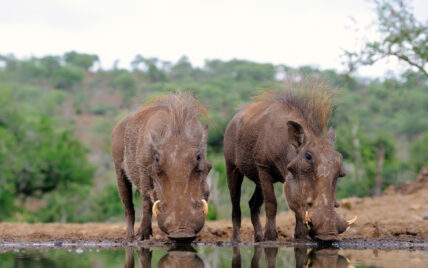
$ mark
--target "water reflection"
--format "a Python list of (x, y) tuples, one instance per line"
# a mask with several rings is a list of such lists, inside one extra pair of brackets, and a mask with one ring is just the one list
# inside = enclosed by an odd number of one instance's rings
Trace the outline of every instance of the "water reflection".
[[(251, 267), (256, 267), (254, 268), (260, 267), (260, 262), (263, 252), (264, 251), (266, 258), (266, 267), (276, 267), (276, 259), (278, 252), (278, 248), (264, 248), (256, 246), (254, 248), (254, 252), (253, 256), (251, 260)], [(233, 249), (232, 268), (236, 268), (241, 267), (241, 259), (240, 248), (238, 247), (234, 247)]]
[[(319, 249), (295, 248), (294, 251), (296, 268), (304, 268), (308, 267), (321, 268), (346, 268), (350, 264), (347, 259), (338, 253), (339, 249)], [(265, 257), (266, 267), (271, 268), (276, 267), (277, 261), (278, 248), (271, 248), (267, 247), (265, 248), (254, 246), (254, 252), (253, 256), (251, 260), (251, 267), (257, 268), (260, 267), (260, 264), (263, 252), (264, 250)], [(239, 247), (235, 247), (233, 250), (232, 267), (235, 268), (241, 267), (241, 256)]]
[(347, 259), (338, 253), (339, 249), (311, 249), (308, 254), (308, 250), (306, 248), (295, 248), (294, 250), (296, 262), (296, 268), (310, 267), (319, 268), (331, 267), (334, 268), (347, 268), (350, 264)]
[(350, 249), (315, 249), (282, 247), (278, 248), (256, 247), (248, 247), (206, 246), (195, 247), (197, 252), (191, 247), (178, 249), (174, 248), (169, 249), (160, 247), (150, 248), (130, 248), (126, 249), (118, 248), (113, 249), (69, 248), (50, 249), (46, 248), (2, 248), (0, 243), (0, 267), (23, 267), (27, 268), (44, 267), (98, 268), (111, 267), (163, 267), (204, 267), (208, 268), (217, 267), (295, 267), (301, 268), (306, 267), (350, 267), (357, 266), (380, 267), (428, 267), (428, 251), (415, 249), (397, 250), (388, 250), (368, 249), (364, 250)]
[[(305, 268), (309, 267), (320, 268), (348, 268), (350, 264), (347, 259), (338, 253), (339, 249), (332, 248), (322, 249), (294, 248), (295, 268)], [(204, 262), (193, 247), (189, 246), (181, 246), (171, 248), (160, 259), (154, 267), (188, 267), (201, 268), (205, 267)], [(255, 268), (262, 267), (266, 267), (270, 268), (277, 267), (278, 262), (277, 257), (279, 249), (274, 247), (267, 247), (255, 246), (251, 260), (251, 267)], [(126, 248), (125, 268), (134, 268), (134, 254), (135, 250), (139, 263), (139, 267), (146, 268), (152, 267), (152, 250), (148, 248)], [(240, 268), (242, 264), (240, 247), (233, 247), (233, 251), (231, 268)], [(265, 265), (262, 262), (263, 253)], [(211, 265), (206, 266), (211, 268)], [(245, 268), (247, 264), (243, 266)]]
[[(205, 267), (204, 263), (200, 257), (196, 254), (196, 250), (189, 245), (187, 246), (180, 246), (172, 247), (158, 262), (156, 267), (160, 268), (169, 267), (188, 267), (201, 268)], [(141, 268), (150, 268), (152, 260), (152, 251), (148, 248), (138, 248), (136, 251)], [(126, 252), (125, 265), (126, 268), (134, 268), (134, 248), (126, 248)]]

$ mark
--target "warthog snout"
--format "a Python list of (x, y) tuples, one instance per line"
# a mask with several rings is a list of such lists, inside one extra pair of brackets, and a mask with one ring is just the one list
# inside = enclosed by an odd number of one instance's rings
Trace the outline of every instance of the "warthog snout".
[(357, 215), (352, 219), (347, 221), (335, 212), (329, 213), (323, 213), (319, 214), (314, 212), (312, 218), (307, 210), (304, 217), (304, 224), (308, 230), (308, 234), (313, 238), (317, 240), (326, 241), (338, 241), (338, 235), (344, 232), (348, 231), (357, 219)]
[[(157, 220), (158, 215), (158, 211), (157, 208), (160, 202), (160, 200), (158, 200), (153, 204), (152, 211), (153, 215)], [(203, 207), (203, 211), (204, 217), (206, 217), (208, 213), (208, 202), (207, 204), (206, 200), (202, 199), (201, 202)]]
[(158, 224), (161, 230), (167, 234), (169, 239), (176, 242), (184, 243), (188, 243), (192, 241), (197, 237), (197, 233), (201, 230), (204, 224), (205, 218), (208, 212), (208, 204), (206, 200), (202, 199), (199, 201), (191, 201), (183, 202), (182, 198), (179, 202), (166, 202), (158, 200), (153, 204), (152, 211), (154, 217), (158, 220)]

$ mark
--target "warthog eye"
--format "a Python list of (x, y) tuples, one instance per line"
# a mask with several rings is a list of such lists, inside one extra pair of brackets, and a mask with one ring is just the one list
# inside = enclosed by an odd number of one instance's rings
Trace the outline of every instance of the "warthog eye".
[(307, 151), (304, 156), (306, 160), (311, 161), (312, 159), (312, 157)]
[(159, 164), (159, 155), (157, 151), (154, 151), (154, 159), (157, 164)]
[(195, 167), (197, 171), (202, 171), (201, 168), (200, 164), (201, 166), (201, 163), (202, 157), (200, 153), (198, 153), (196, 159), (196, 165)]

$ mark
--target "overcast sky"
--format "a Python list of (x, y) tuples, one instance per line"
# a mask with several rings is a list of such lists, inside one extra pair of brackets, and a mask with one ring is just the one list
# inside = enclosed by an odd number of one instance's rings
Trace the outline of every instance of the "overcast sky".
[[(373, 3), (363, 0), (344, 1), (340, 0), (302, 0), (298, 1), (270, 0), (253, 1), (249, 0), (218, 0), (214, 1), (194, 0), (173, 1), (169, 0), (123, 0), (119, 1), (95, 0), (0, 0), (0, 54), (12, 53), (19, 58), (52, 54), (62, 54), (67, 51), (73, 50), (100, 55), (103, 68), (111, 68), (116, 59), (120, 60), (120, 67), (128, 67), (132, 59), (138, 54), (148, 57), (154, 57), (175, 62), (183, 55), (187, 55), (194, 65), (202, 66), (205, 59), (216, 59), (229, 60), (234, 58), (292, 66), (311, 65), (325, 69), (330, 68), (343, 70), (341, 55), (344, 49), (352, 49), (359, 46), (364, 37), (372, 38), (375, 34), (365, 28), (376, 19)], [(394, 61), (390, 61), (359, 69), (359, 74), (367, 76), (383, 76), (387, 70), (398, 72), (404, 68)], [(428, 20), (428, 0), (414, 0), (411, 4), (418, 19), (424, 21)]]

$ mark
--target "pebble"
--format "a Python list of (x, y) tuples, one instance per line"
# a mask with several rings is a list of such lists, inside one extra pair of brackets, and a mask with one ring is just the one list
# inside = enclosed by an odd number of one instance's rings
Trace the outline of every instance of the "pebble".
[(428, 212), (425, 213), (421, 215), (422, 219), (427, 220), (428, 220)]

